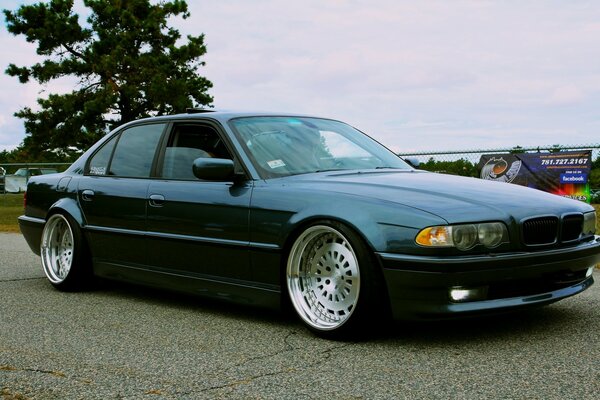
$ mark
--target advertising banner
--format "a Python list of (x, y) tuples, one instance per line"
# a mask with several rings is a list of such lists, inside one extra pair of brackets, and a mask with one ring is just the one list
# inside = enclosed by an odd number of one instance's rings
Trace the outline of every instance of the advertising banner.
[(558, 195), (590, 203), (590, 189), (588, 180), (591, 170), (591, 150), (583, 151), (564, 151), (553, 153), (527, 153), (482, 155), (479, 162), (480, 177), (484, 179), (517, 184), (541, 190)]

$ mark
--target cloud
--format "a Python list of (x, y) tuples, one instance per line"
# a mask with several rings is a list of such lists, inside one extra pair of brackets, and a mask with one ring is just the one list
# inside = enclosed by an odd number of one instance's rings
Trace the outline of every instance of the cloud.
[[(598, 142), (597, 104), (600, 99), (600, 53), (593, 50), (600, 47), (600, 6), (597, 2), (495, 1), (411, 2), (384, 0), (375, 3), (364, 0), (333, 1), (231, 0), (226, 2), (188, 2), (192, 17), (186, 20), (176, 18), (171, 21), (184, 35), (204, 33), (208, 51), (205, 57), (206, 65), (197, 72), (215, 83), (211, 91), (217, 108), (298, 112), (334, 117), (353, 124), (395, 149), (441, 150), (491, 146), (540, 145), (578, 141)], [(35, 105), (36, 89), (26, 89), (1, 77), (0, 84), (7, 88), (0, 96), (1, 111), (17, 109), (15, 102)], [(33, 54), (22, 38), (6, 38), (7, 33), (0, 33), (1, 49), (20, 48), (23, 54), (17, 57), (3, 49), (2, 60), (27, 60)]]
[(582, 101), (585, 97), (583, 92), (578, 87), (571, 85), (567, 85), (556, 88), (553, 92), (547, 102), (550, 105), (571, 105), (576, 104)]

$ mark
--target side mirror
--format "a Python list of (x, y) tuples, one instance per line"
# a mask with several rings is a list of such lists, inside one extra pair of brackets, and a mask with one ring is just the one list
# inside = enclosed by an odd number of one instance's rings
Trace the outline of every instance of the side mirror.
[(196, 158), (193, 163), (193, 172), (197, 179), (215, 181), (233, 181), (234, 175), (234, 161), (229, 159), (209, 158)]
[(408, 158), (404, 158), (403, 160), (413, 167), (416, 168), (418, 168), (420, 164), (420, 161), (415, 157), (410, 157)]

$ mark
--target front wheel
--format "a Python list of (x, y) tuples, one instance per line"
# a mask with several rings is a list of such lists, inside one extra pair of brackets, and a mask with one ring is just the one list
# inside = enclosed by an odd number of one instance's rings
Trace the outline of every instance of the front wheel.
[(49, 281), (58, 289), (67, 291), (85, 289), (91, 278), (91, 268), (87, 251), (80, 229), (71, 217), (58, 213), (50, 216), (45, 225), (42, 233), (40, 254), (43, 270)]
[(293, 306), (302, 321), (312, 330), (322, 336), (331, 337), (359, 333), (359, 322), (365, 320), (369, 314), (373, 315), (377, 314), (378, 294), (375, 287), (379, 284), (369, 250), (360, 237), (344, 225), (331, 221), (315, 224), (305, 229), (294, 242), (290, 250), (286, 270), (287, 289)]

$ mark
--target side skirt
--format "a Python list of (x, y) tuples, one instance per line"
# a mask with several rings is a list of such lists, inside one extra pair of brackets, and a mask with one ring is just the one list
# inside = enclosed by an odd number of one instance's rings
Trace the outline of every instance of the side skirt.
[(281, 293), (279, 286), (269, 285), (257, 285), (253, 282), (234, 280), (226, 280), (211, 276), (180, 274), (172, 272), (150, 270), (137, 266), (122, 265), (94, 259), (93, 263), (95, 275), (102, 278), (153, 287), (182, 292), (238, 304), (242, 304), (275, 309), (280, 309), (281, 303)]

